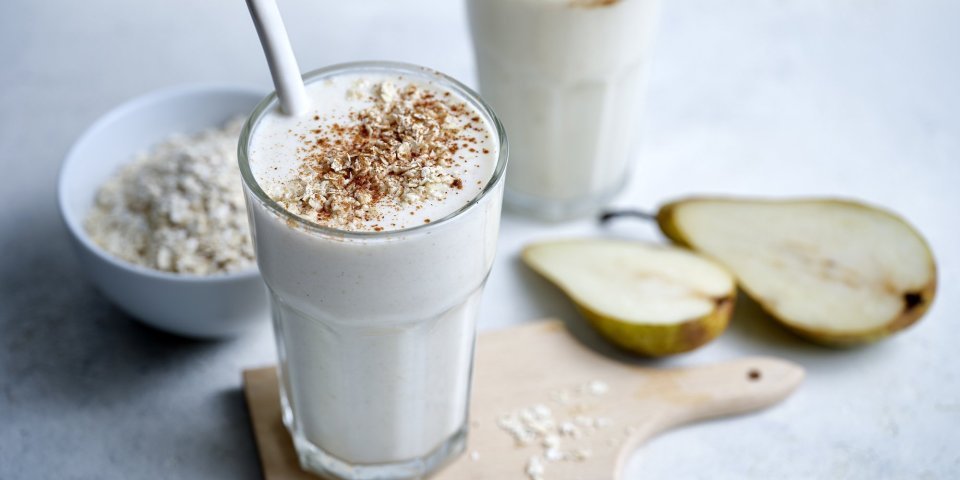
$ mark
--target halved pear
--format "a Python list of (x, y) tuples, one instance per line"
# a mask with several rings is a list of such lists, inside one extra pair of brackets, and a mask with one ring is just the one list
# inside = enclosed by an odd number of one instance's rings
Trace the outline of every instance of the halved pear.
[(662, 208), (657, 217), (661, 229), (672, 240), (711, 257), (730, 269), (737, 278), (741, 288), (779, 322), (799, 334), (819, 343), (842, 346), (874, 341), (910, 326), (926, 312), (934, 297), (937, 284), (936, 266), (929, 246), (918, 232), (899, 216), (884, 210), (853, 201), (830, 199), (793, 200), (757, 200), (718, 198), (692, 198), (673, 202)]
[(650, 245), (632, 241), (585, 239), (555, 241), (532, 244), (523, 249), (522, 258), (533, 269), (554, 283), (568, 295), (591, 324), (606, 338), (622, 348), (648, 356), (661, 356), (685, 352), (700, 347), (716, 337), (726, 328), (734, 306), (736, 288), (733, 276), (722, 266), (690, 251), (669, 246)]

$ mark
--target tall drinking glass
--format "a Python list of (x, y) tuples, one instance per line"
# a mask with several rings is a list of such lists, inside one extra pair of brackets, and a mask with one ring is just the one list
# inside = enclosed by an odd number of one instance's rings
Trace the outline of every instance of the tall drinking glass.
[(613, 198), (627, 182), (638, 133), (638, 119), (646, 66), (649, 62), (649, 45), (657, 18), (658, 0), (467, 0), (481, 92), (495, 109), (510, 133), (512, 159), (506, 182), (505, 203), (512, 209), (547, 220), (562, 220), (594, 213)]
[(277, 96), (271, 94), (254, 110), (240, 138), (239, 159), (260, 271), (270, 291), (279, 362), (283, 419), (293, 439), (301, 465), (307, 470), (341, 478), (357, 479), (421, 477), (464, 450), (477, 312), (483, 287), (494, 258), (499, 222), (504, 171), (508, 156), (506, 136), (492, 110), (474, 92), (450, 77), (413, 65), (379, 62), (363, 62), (323, 68), (305, 75), (306, 86), (348, 74), (383, 78), (400, 76), (427, 83), (476, 111), (497, 151), (491, 151), (492, 173), (478, 194), (450, 214), (421, 225), (393, 231), (347, 231), (326, 227), (290, 213), (267, 195), (250, 165), (271, 159), (251, 157), (251, 142), (257, 138), (263, 117), (278, 110)]

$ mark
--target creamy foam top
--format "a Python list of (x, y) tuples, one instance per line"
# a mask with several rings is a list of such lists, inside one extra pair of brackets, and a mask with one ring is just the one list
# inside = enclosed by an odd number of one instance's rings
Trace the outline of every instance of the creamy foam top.
[(451, 214), (479, 195), (495, 170), (499, 152), (493, 128), (480, 112), (456, 93), (427, 80), (408, 75), (359, 73), (340, 75), (310, 83), (306, 87), (312, 106), (305, 115), (295, 118), (281, 114), (276, 107), (264, 115), (254, 129), (249, 150), (249, 164), (254, 177), (266, 193), (290, 212), (319, 224), (345, 230), (362, 231), (398, 230), (428, 223)]

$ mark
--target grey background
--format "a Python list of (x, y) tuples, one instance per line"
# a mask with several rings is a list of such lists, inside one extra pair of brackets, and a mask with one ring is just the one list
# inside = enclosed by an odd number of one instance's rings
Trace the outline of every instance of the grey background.
[[(960, 265), (960, 87), (960, 4), (949, 1), (869, 0), (746, 0), (735, 2), (665, 0), (635, 172), (618, 205), (648, 207), (685, 193), (825, 194), (855, 197), (883, 205), (908, 217), (931, 241), (940, 265), (940, 296), (926, 319), (907, 333), (872, 347), (836, 352), (809, 345), (775, 327), (749, 304), (742, 305), (728, 333), (709, 346), (663, 365), (697, 364), (750, 354), (779, 355), (806, 365), (809, 379), (788, 402), (760, 414), (687, 428), (651, 442), (631, 458), (624, 478), (954, 478), (960, 469), (960, 386), (955, 369)], [(5, 0), (0, 7), (0, 341), (0, 479), (93, 478), (259, 478), (259, 467), (239, 386), (241, 369), (273, 361), (272, 339), (267, 325), (232, 341), (209, 343), (177, 338), (143, 327), (110, 305), (91, 286), (78, 268), (55, 208), (55, 173), (69, 146), (93, 120), (120, 102), (160, 87), (192, 82), (268, 85), (269, 76), (242, 0), (134, 2)], [(460, 1), (280, 1), (302, 66), (310, 68), (341, 61), (378, 58), (426, 64), (473, 83), (472, 56)], [(591, 221), (546, 226), (508, 215), (504, 217), (499, 257), (485, 295), (480, 328), (492, 329), (551, 315), (580, 322), (567, 299), (516, 262), (522, 244), (540, 238), (601, 232)], [(649, 225), (623, 223), (612, 229), (612, 235), (654, 240), (660, 237)]]

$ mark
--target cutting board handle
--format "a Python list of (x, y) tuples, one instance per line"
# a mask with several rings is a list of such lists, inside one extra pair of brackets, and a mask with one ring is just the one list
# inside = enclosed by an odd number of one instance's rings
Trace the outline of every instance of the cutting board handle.
[(749, 357), (724, 363), (670, 371), (669, 383), (676, 389), (674, 400), (681, 399), (686, 401), (672, 402), (668, 410), (670, 414), (666, 416), (669, 422), (668, 428), (682, 424), (717, 417), (745, 413), (769, 407), (785, 399), (804, 379), (804, 369), (788, 361), (766, 357)]
[(655, 371), (643, 385), (643, 389), (656, 389), (658, 396), (666, 403), (663, 407), (664, 414), (656, 418), (655, 422), (638, 431), (638, 440), (644, 440), (662, 431), (684, 424), (717, 417), (740, 414), (762, 409), (774, 405), (787, 397), (803, 381), (804, 371), (800, 366), (784, 360), (766, 357), (748, 357), (732, 361), (711, 365)]
[(636, 449), (653, 436), (677, 426), (713, 418), (741, 414), (763, 409), (782, 401), (798, 387), (804, 378), (804, 368), (787, 361), (766, 357), (750, 357), (724, 363), (686, 368), (669, 369), (652, 372), (637, 394), (643, 397), (645, 392), (656, 391), (657, 395), (651, 395), (647, 398), (656, 398), (663, 402), (659, 407), (664, 414), (649, 418), (649, 423), (638, 426), (634, 433), (625, 443), (616, 462), (615, 472), (622, 472), (625, 464)]

